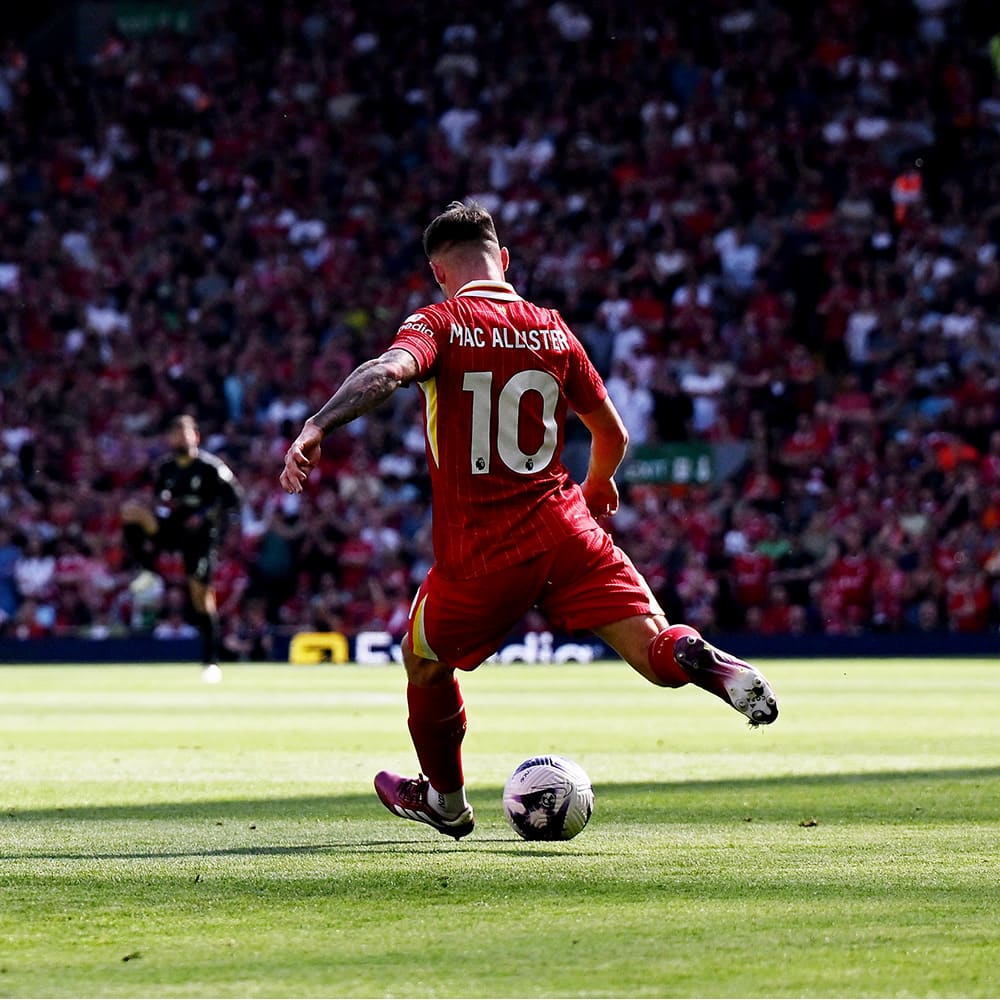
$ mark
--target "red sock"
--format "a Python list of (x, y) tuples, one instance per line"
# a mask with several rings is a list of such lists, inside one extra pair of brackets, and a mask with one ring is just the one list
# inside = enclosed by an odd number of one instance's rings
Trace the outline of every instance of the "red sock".
[(436, 790), (445, 794), (461, 789), (464, 785), (461, 746), (467, 727), (465, 708), (457, 678), (453, 677), (447, 681), (428, 687), (419, 687), (408, 683), (407, 698), (409, 711), (408, 726), (421, 769)]
[(677, 662), (674, 656), (674, 646), (678, 639), (688, 635), (701, 636), (692, 626), (677, 624), (668, 627), (662, 631), (651, 641), (648, 651), (648, 656), (651, 668), (663, 686), (677, 688), (690, 682), (688, 675)]

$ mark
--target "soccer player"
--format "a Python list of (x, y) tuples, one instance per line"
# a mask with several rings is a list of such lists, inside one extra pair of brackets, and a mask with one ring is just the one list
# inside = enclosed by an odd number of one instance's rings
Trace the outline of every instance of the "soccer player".
[[(387, 352), (358, 366), (317, 413), (308, 419), (286, 453), (280, 482), (289, 493), (298, 493), (320, 458), (323, 435), (371, 410), (402, 386), (416, 382), (423, 394), (426, 449), (432, 483), (434, 564), (416, 593), (402, 647), (407, 679), (408, 725), (422, 773), (417, 779), (380, 771), (374, 780), (378, 797), (393, 814), (426, 823), (457, 840), (474, 830), (474, 814), (466, 796), (461, 750), (467, 718), (455, 670), (473, 670), (492, 654), (528, 610), (536, 606), (558, 630), (591, 630), (652, 684), (673, 688), (693, 682), (726, 701), (755, 725), (773, 723), (779, 711), (770, 685), (754, 667), (713, 647), (691, 626), (670, 625), (641, 575), (596, 519), (615, 514), (620, 501), (614, 475), (626, 451), (627, 433), (598, 373), (558, 312), (524, 301), (505, 279), (510, 253), (499, 243), (492, 218), (481, 205), (454, 202), (424, 230), (424, 249), (446, 301), (422, 308), (404, 320)], [(574, 409), (593, 438), (585, 482), (574, 484), (560, 460), (568, 409)]]
[(216, 601), (211, 579), (217, 552), (226, 528), (238, 518), (242, 504), (242, 492), (232, 471), (221, 459), (200, 449), (200, 432), (194, 417), (186, 414), (173, 418), (166, 433), (170, 452), (157, 466), (154, 477), (154, 510), (134, 501), (125, 502), (121, 511), (125, 541), (129, 551), (143, 569), (130, 586), (137, 596), (157, 585), (155, 573), (159, 554), (165, 551), (177, 551), (182, 555), (194, 619), (202, 640), (202, 679), (207, 683), (218, 683), (222, 676), (218, 662), (220, 638)]

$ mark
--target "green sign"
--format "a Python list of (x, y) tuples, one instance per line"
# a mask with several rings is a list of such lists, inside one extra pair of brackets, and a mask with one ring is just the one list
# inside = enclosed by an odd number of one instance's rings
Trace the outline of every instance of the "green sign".
[(619, 480), (629, 484), (653, 484), (698, 485), (711, 482), (715, 471), (714, 455), (709, 444), (684, 442), (650, 446), (639, 446), (630, 452), (619, 473)]
[(115, 4), (114, 11), (115, 24), (124, 35), (135, 37), (163, 30), (170, 30), (188, 34), (196, 29), (198, 4), (154, 3), (137, 2), (119, 2)]

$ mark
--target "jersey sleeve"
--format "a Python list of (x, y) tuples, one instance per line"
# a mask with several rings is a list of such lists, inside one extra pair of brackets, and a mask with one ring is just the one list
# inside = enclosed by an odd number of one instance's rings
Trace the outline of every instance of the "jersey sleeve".
[(571, 348), (570, 358), (565, 389), (568, 401), (573, 410), (580, 414), (592, 413), (604, 400), (608, 393), (602, 378), (594, 366), (581, 343), (559, 314), (555, 312), (555, 318), (561, 328), (566, 332)]
[(418, 379), (422, 379), (433, 367), (438, 355), (438, 336), (442, 329), (444, 321), (440, 314), (428, 307), (409, 316), (402, 323), (390, 347), (404, 349), (414, 357), (419, 366)]

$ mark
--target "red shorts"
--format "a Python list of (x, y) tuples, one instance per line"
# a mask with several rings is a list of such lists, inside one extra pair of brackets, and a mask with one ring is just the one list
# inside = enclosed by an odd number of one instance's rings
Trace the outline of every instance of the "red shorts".
[(414, 599), (409, 620), (409, 640), (416, 655), (465, 670), (474, 669), (495, 652), (528, 611), (536, 606), (557, 631), (591, 630), (640, 614), (663, 614), (640, 573), (604, 530), (597, 528), (571, 537), (537, 557), (485, 576), (457, 581), (444, 578), (432, 567)]

